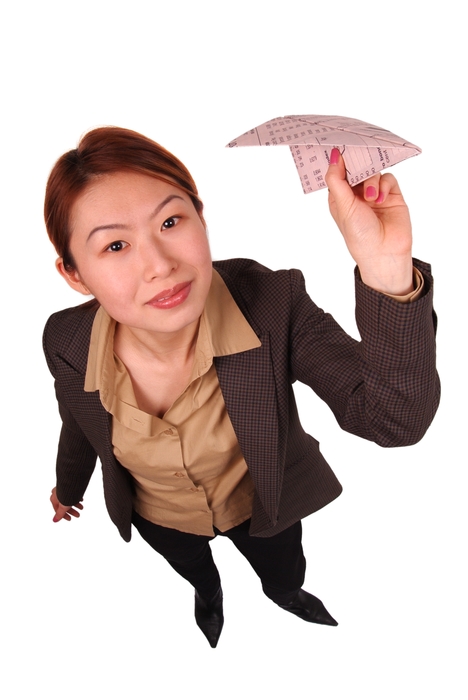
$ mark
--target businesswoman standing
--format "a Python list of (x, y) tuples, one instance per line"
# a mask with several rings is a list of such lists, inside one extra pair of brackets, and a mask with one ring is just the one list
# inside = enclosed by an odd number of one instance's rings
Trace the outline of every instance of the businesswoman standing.
[(327, 179), (331, 212), (356, 263), (356, 311), (361, 342), (352, 339), (308, 297), (302, 275), (296, 270), (271, 271), (256, 261), (240, 259), (212, 262), (201, 200), (192, 177), (180, 161), (152, 140), (126, 129), (107, 127), (93, 130), (55, 164), (47, 184), (44, 215), (49, 236), (58, 253), (57, 270), (75, 291), (95, 297), (83, 305), (53, 314), (44, 331), (44, 350), (54, 379), (62, 424), (57, 460), (57, 480), (51, 496), (56, 522), (80, 516), (83, 496), (98, 457), (102, 464), (106, 505), (124, 540), (131, 540), (131, 526), (195, 588), (195, 620), (213, 648), (217, 645), (224, 621), (221, 581), (208, 544), (216, 536), (227, 536), (254, 567), (266, 595), (279, 606), (309, 622), (337, 625), (319, 598), (303, 590), (305, 560), (301, 543), (301, 519), (338, 497), (342, 488), (319, 450), (317, 441), (301, 428), (291, 385), (296, 379), (309, 385), (330, 407), (343, 429), (387, 447), (413, 444), (422, 438), (438, 406), (439, 387), (436, 371), (430, 266), (412, 259), (410, 216), (394, 176), (378, 174), (353, 189), (346, 182), (343, 161), (337, 148), (332, 151)]

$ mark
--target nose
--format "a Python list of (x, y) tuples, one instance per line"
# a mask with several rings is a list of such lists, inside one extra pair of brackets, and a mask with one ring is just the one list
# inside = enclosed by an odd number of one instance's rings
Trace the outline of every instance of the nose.
[(159, 278), (163, 279), (169, 277), (172, 272), (177, 268), (177, 262), (173, 254), (164, 243), (152, 236), (145, 245), (141, 246), (140, 255), (143, 272), (143, 277), (145, 281), (150, 282), (155, 278)]

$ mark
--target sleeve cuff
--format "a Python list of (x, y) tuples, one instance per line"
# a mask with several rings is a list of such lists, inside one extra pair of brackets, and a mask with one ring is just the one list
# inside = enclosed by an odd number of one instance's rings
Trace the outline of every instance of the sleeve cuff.
[(387, 294), (385, 295), (401, 303), (409, 303), (415, 301), (421, 297), (424, 291), (424, 279), (422, 273), (415, 267), (413, 267), (413, 280), (415, 289), (412, 291), (405, 295), (395, 295)]

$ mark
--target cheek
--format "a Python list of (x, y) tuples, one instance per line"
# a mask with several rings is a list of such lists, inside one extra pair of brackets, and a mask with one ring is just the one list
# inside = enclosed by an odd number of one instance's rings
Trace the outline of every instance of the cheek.
[(210, 248), (208, 239), (205, 233), (203, 233), (203, 239), (199, 240), (195, 250), (201, 265), (207, 266), (211, 266), (212, 261)]
[(180, 263), (184, 263), (196, 268), (200, 271), (205, 270), (211, 266), (212, 262), (210, 249), (206, 234), (204, 232), (186, 239), (183, 243), (177, 242), (178, 250), (174, 252)]
[(130, 294), (129, 281), (123, 274), (115, 274), (109, 269), (102, 269), (97, 270), (90, 266), (83, 265), (81, 278), (91, 294), (105, 307), (114, 304), (122, 304), (125, 299)]
[(199, 266), (204, 276), (207, 280), (208, 284), (211, 284), (212, 270), (213, 270), (212, 265), (212, 259), (210, 250), (208, 244), (205, 244), (204, 250), (200, 253), (200, 261)]

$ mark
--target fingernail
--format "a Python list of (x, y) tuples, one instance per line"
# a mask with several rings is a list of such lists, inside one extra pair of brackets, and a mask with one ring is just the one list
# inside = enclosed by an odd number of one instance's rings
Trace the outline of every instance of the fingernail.
[(368, 186), (366, 190), (366, 198), (371, 199), (375, 197), (377, 193), (376, 188), (373, 186)]
[(53, 521), (54, 523), (59, 521), (58, 520), (56, 517), (56, 516), (53, 517)]
[(330, 165), (334, 165), (338, 163), (339, 162), (340, 152), (338, 148), (333, 148), (330, 155)]
[(377, 202), (375, 203), (382, 203), (384, 200), (384, 194), (381, 192), (378, 197), (375, 201)]

